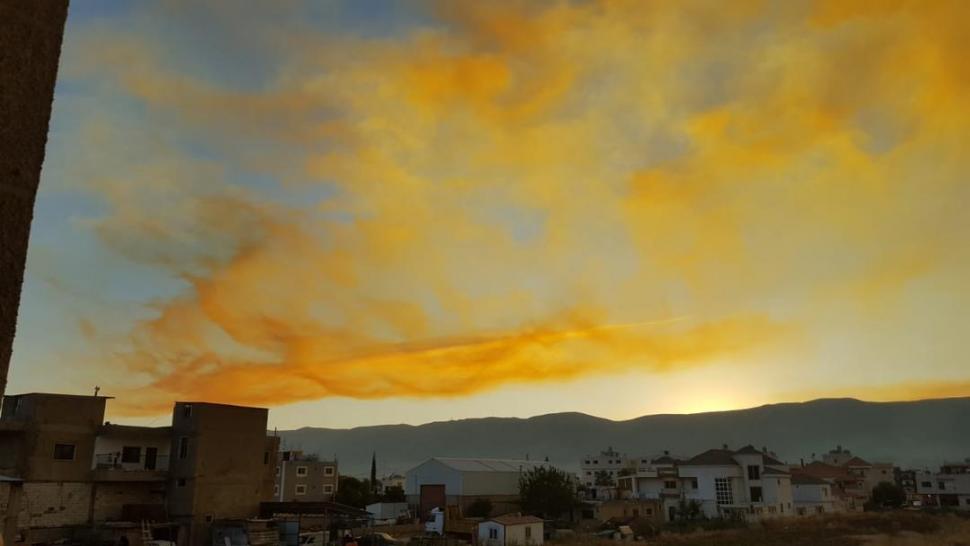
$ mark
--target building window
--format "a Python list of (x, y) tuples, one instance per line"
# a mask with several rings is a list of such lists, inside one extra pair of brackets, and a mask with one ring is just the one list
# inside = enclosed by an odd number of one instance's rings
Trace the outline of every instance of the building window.
[(125, 446), (122, 451), (121, 462), (124, 463), (136, 463), (140, 462), (141, 458), (141, 448), (138, 446)]
[(274, 495), (278, 495), (279, 493), (279, 486), (278, 484), (274, 484)]
[(190, 404), (186, 404), (182, 406), (182, 414), (183, 418), (187, 418), (185, 419), (191, 418), (192, 412), (192, 405)]
[(941, 481), (939, 482), (938, 483), (938, 488), (941, 490), (945, 490), (945, 482)]
[(525, 527), (525, 537), (527, 540), (532, 538), (532, 527), (533, 526), (529, 525)]
[(326, 466), (328, 467), (324, 467), (324, 475), (326, 476), (330, 476), (334, 475), (335, 471), (334, 467), (330, 466)]
[(323, 492), (326, 493), (332, 493), (333, 491), (333, 485), (329, 484), (324, 484), (323, 487)]
[(188, 455), (188, 447), (189, 441), (188, 437), (180, 437), (179, 441), (178, 452), (179, 459), (186, 459)]
[(264, 452), (264, 457), (263, 464), (266, 465), (269, 463), (270, 453), (267, 451)]
[(279, 475), (280, 475), (281, 471), (281, 466), (277, 466), (276, 469), (276, 474)]
[(53, 458), (56, 460), (74, 460), (75, 456), (75, 444), (55, 444), (54, 447)]
[(498, 539), (498, 529), (493, 527), (489, 529), (489, 539)]
[(676, 481), (672, 480), (666, 480), (668, 481), (664, 481), (664, 488), (667, 489), (676, 489), (677, 484)]
[(750, 494), (751, 502), (762, 502), (762, 487), (750, 487)]
[(178, 480), (177, 478), (176, 485), (179, 487), (185, 487), (186, 485), (186, 479), (184, 478), (179, 478)]
[(927, 481), (923, 481), (922, 483), (921, 481), (921, 487), (928, 488), (932, 488), (932, 483)]
[(648, 516), (652, 516), (653, 514), (652, 508), (645, 508), (645, 515)]
[(308, 468), (305, 466), (297, 466), (296, 471), (296, 476), (300, 477), (304, 477), (307, 476), (308, 472)]
[(717, 504), (722, 505), (729, 505), (733, 504), (733, 496), (730, 481), (728, 478), (715, 478), (715, 488)]
[(756, 480), (760, 479), (760, 467), (756, 465), (747, 465), (748, 480)]
[(307, 491), (307, 486), (304, 484), (297, 484), (295, 488), (295, 494), (298, 495), (305, 495)]
[(829, 491), (827, 487), (823, 487), (822, 490), (823, 497), (827, 498), (829, 493)]
[(211, 515), (207, 515), (205, 516), (205, 520), (207, 523), (211, 523), (213, 520), (213, 516)]
[(768, 513), (774, 514), (775, 512), (776, 514), (776, 507), (774, 506), (769, 506), (768, 509)]
[(698, 480), (695, 476), (695, 478), (690, 478), (691, 488), (695, 490), (698, 489)]
[(966, 498), (965, 500), (965, 504), (969, 506), (970, 506), (970, 498)]

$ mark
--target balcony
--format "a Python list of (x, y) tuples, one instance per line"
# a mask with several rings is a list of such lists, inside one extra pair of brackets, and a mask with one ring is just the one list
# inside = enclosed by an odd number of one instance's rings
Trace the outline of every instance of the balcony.
[(169, 463), (169, 455), (156, 455), (147, 458), (143, 452), (137, 461), (130, 460), (123, 461), (118, 453), (95, 454), (94, 480), (105, 482), (141, 482), (162, 481), (166, 480)]

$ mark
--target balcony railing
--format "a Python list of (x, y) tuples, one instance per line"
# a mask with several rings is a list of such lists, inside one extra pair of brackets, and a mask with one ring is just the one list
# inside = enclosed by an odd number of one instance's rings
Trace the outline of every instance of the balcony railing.
[(132, 472), (142, 472), (149, 471), (164, 472), (168, 470), (170, 456), (167, 454), (154, 456), (153, 460), (147, 457), (145, 453), (141, 453), (137, 461), (130, 460), (124, 461), (120, 453), (104, 453), (95, 455), (95, 469), (100, 470), (114, 470)]

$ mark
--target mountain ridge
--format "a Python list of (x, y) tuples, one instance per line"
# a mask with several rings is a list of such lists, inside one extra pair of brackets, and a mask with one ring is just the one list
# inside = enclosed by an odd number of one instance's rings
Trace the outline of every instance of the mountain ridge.
[(371, 453), (377, 452), (380, 473), (402, 472), (431, 456), (520, 458), (548, 456), (553, 463), (577, 471), (580, 458), (611, 446), (632, 456), (657, 454), (665, 450), (684, 457), (726, 443), (733, 447), (748, 444), (768, 447), (790, 462), (809, 460), (840, 444), (864, 458), (888, 460), (904, 466), (929, 466), (970, 456), (970, 436), (956, 433), (970, 422), (970, 396), (895, 402), (869, 402), (851, 398), (824, 398), (803, 402), (785, 402), (742, 409), (688, 414), (652, 414), (616, 421), (579, 412), (549, 413), (526, 418), (486, 417), (439, 421), (416, 425), (402, 424), (374, 425), (344, 429), (312, 427), (278, 431), (285, 447), (338, 458), (342, 474), (365, 475), (369, 469)]

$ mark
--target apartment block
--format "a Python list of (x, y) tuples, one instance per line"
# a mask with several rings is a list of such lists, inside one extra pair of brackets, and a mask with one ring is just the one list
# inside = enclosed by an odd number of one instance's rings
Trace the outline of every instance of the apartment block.
[(301, 451), (281, 451), (276, 469), (273, 498), (279, 502), (304, 501), (332, 501), (336, 495), (338, 484), (338, 470), (336, 461), (320, 460), (317, 456), (305, 454)]
[[(171, 427), (126, 426), (103, 422), (108, 397), (32, 393), (5, 397), (0, 415), (0, 504), (4, 509), (3, 527), (5, 544), (38, 544), (58, 541), (105, 540), (97, 534), (105, 522), (155, 520), (167, 539), (177, 539), (179, 546), (209, 545), (208, 524), (216, 520), (254, 517), (259, 511), (259, 502), (271, 499), (279, 440), (266, 435), (267, 410), (205, 403), (176, 403)], [(132, 539), (141, 540), (136, 528)]]

